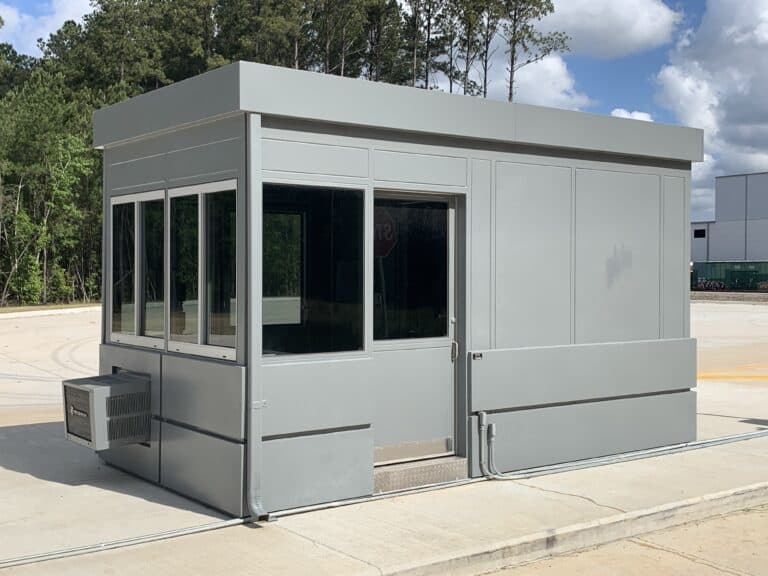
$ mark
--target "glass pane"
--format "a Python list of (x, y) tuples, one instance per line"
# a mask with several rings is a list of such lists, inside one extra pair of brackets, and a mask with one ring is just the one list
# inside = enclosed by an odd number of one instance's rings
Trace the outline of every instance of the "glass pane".
[(135, 267), (134, 263), (135, 251), (135, 207), (133, 203), (117, 204), (112, 207), (113, 225), (112, 270), (112, 332), (130, 334), (135, 334), (135, 317), (134, 313), (135, 301)]
[(170, 313), (170, 340), (197, 343), (198, 339), (198, 274), (199, 270), (198, 253), (198, 197), (193, 195), (172, 198), (170, 206), (170, 248), (171, 252), (170, 265), (171, 276)]
[(264, 184), (263, 270), (263, 346), (265, 354), (292, 354), (349, 351), (363, 349), (363, 191), (347, 190)]
[(264, 325), (301, 324), (301, 289), (303, 262), (303, 216), (297, 213), (265, 213), (263, 222), (265, 242), (264, 249), (264, 279), (262, 316)]
[(236, 290), (236, 195), (235, 191), (206, 194), (206, 265), (207, 287), (207, 344), (234, 348), (236, 344), (236, 319), (237, 313)]
[(448, 205), (443, 202), (390, 199), (375, 199), (374, 216), (374, 339), (393, 339), (439, 337), (446, 336), (448, 331)]
[(143, 312), (141, 334), (145, 336), (160, 338), (164, 338), (164, 252), (163, 248), (164, 216), (164, 200), (160, 199), (142, 203), (143, 251)]

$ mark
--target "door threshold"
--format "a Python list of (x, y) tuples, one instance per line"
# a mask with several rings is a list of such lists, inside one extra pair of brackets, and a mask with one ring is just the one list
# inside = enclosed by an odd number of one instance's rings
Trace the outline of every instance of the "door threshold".
[(446, 456), (433, 456), (428, 458), (397, 463), (392, 463), (385, 466), (378, 466), (374, 468), (374, 494), (378, 494), (437, 484), (453, 482), (468, 478), (468, 463), (466, 458), (450, 454)]

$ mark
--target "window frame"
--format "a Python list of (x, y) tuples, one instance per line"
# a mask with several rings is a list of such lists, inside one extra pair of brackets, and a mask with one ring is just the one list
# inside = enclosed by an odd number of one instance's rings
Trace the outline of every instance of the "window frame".
[[(219, 181), (167, 189), (167, 195), (165, 215), (165, 290), (167, 295), (165, 299), (165, 339), (167, 351), (233, 361), (238, 360), (237, 337), (235, 347), (231, 348), (203, 343), (207, 333), (207, 282), (206, 241), (207, 241), (205, 196), (212, 193), (233, 191), (238, 197), (238, 185), (237, 178)], [(170, 304), (171, 286), (170, 261), (171, 253), (171, 203), (173, 199), (187, 196), (198, 196), (198, 276), (197, 337), (195, 343), (173, 340), (170, 331), (170, 318), (171, 308)], [(236, 243), (235, 250), (236, 272), (236, 299), (238, 310), (244, 305), (239, 287), (239, 279), (242, 273), (240, 262), (240, 246)], [(235, 235), (238, 231), (237, 202), (236, 200)], [(237, 331), (242, 330), (246, 327), (237, 325)]]
[[(334, 180), (285, 178), (272, 176), (263, 178), (260, 185), (259, 204), (259, 226), (255, 232), (259, 239), (258, 250), (260, 251), (258, 269), (259, 282), (257, 310), (258, 308), (259, 326), (254, 328), (259, 331), (259, 358), (255, 359), (262, 365), (282, 365), (356, 359), (367, 359), (372, 357), (372, 333), (373, 329), (372, 306), (373, 278), (372, 274), (373, 218), (373, 201), (374, 187), (367, 182), (341, 182)], [(263, 230), (264, 204), (263, 187), (268, 185), (295, 186), (310, 190), (331, 188), (343, 190), (357, 191), (362, 193), (363, 208), (362, 237), (363, 244), (362, 261), (363, 276), (362, 280), (363, 292), (362, 304), (363, 308), (363, 334), (361, 349), (332, 352), (316, 352), (270, 355), (264, 353), (261, 332), (264, 328), (263, 317)]]
[[(110, 228), (108, 252), (109, 258), (109, 266), (107, 271), (109, 291), (109, 297), (106, 302), (107, 310), (109, 342), (117, 344), (125, 344), (158, 350), (165, 350), (165, 338), (160, 338), (140, 335), (144, 301), (143, 290), (143, 267), (139, 257), (143, 242), (143, 228), (142, 224), (143, 210), (142, 203), (149, 201), (164, 200), (164, 209), (167, 213), (166, 193), (164, 189), (158, 189), (139, 193), (114, 196), (110, 198), (109, 209)], [(134, 212), (134, 334), (116, 332), (112, 331), (113, 311), (113, 274), (114, 264), (113, 260), (114, 232), (113, 207), (125, 204), (134, 204)], [(167, 273), (168, 266), (164, 261), (164, 277)], [(167, 298), (165, 293), (163, 306), (167, 309)], [(167, 337), (168, 331), (167, 323), (164, 330)]]
[[(439, 202), (447, 203), (448, 265), (447, 332), (445, 336), (414, 338), (390, 339), (376, 339), (374, 333), (374, 325), (375, 320), (372, 313), (371, 328), (372, 348), (373, 352), (399, 350), (437, 348), (442, 348), (451, 344), (456, 339), (456, 323), (457, 311), (456, 307), (457, 279), (456, 245), (457, 225), (457, 201), (455, 195), (438, 192), (404, 190), (399, 188), (395, 189), (376, 187), (373, 192), (371, 211), (371, 227), (374, 227), (373, 216), (377, 199), (392, 200)], [(373, 243), (371, 243), (369, 256), (374, 262), (373, 249)], [(373, 276), (374, 272), (372, 267), (371, 274), (371, 292), (373, 296)], [(372, 297), (370, 306), (374, 306)]]

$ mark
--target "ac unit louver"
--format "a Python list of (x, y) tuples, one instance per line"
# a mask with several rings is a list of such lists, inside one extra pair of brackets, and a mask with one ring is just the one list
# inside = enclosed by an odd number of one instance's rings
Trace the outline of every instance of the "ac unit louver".
[(151, 413), (150, 408), (150, 377), (122, 372), (114, 374), (62, 381), (65, 416), (65, 434), (68, 439), (97, 451), (148, 441), (150, 436)]

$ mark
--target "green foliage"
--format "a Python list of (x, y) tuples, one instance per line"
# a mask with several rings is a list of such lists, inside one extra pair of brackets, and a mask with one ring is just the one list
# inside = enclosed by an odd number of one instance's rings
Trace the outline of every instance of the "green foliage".
[[(511, 99), (516, 70), (553, 52), (567, 49), (567, 36), (560, 32), (540, 34), (534, 24), (554, 9), (551, 0), (92, 0), (93, 10), (80, 24), (70, 21), (41, 43), (42, 58), (20, 55), (9, 44), (0, 44), (0, 306), (13, 302), (30, 303), (95, 299), (101, 296), (102, 155), (90, 148), (92, 111), (240, 59), (370, 80), (435, 89), (445, 76), (449, 90), (486, 96), (494, 41), (502, 35), (507, 45)], [(283, 255), (270, 255), (271, 261), (284, 267), (276, 292), (293, 293), (300, 289), (295, 242), (287, 242)], [(296, 221), (275, 219), (272, 233), (295, 239)]]

